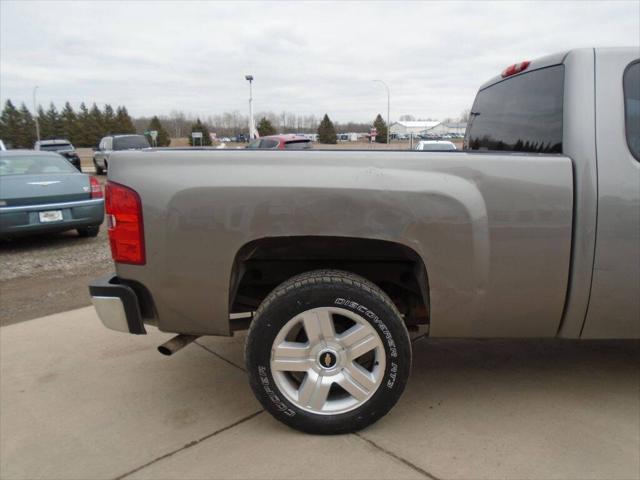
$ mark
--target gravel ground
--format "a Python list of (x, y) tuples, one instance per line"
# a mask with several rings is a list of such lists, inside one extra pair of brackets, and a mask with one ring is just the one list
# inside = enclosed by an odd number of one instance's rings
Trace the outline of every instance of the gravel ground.
[[(113, 271), (105, 224), (96, 238), (80, 238), (75, 231), (65, 232), (60, 234), (42, 235), (20, 238), (9, 241), (0, 241), (0, 325), (6, 325), (89, 305), (90, 301), (87, 284), (92, 279), (109, 273)], [(104, 177), (98, 177), (104, 183)]]

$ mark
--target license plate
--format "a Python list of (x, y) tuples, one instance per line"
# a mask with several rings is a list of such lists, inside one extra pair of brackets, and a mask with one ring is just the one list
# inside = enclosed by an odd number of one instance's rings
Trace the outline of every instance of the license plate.
[(60, 210), (51, 210), (53, 211), (49, 211), (39, 212), (39, 218), (40, 222), (46, 223), (47, 222), (51, 222), (62, 221), (63, 219), (62, 211)]

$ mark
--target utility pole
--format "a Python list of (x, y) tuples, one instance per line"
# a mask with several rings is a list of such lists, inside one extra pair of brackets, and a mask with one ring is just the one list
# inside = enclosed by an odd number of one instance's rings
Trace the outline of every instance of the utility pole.
[(374, 82), (378, 82), (383, 84), (385, 87), (387, 91), (387, 144), (391, 143), (390, 142), (390, 90), (388, 86), (384, 81), (380, 80), (374, 80)]
[(249, 99), (249, 138), (251, 141), (254, 137), (254, 120), (253, 116), (252, 93), (252, 82), (254, 78), (252, 75), (245, 75), (245, 78), (249, 83), (250, 94)]
[(37, 108), (36, 99), (36, 92), (39, 87), (35, 86), (33, 90), (33, 97), (34, 119), (35, 121), (36, 131), (37, 140), (39, 143), (40, 139), (40, 135), (39, 124)]

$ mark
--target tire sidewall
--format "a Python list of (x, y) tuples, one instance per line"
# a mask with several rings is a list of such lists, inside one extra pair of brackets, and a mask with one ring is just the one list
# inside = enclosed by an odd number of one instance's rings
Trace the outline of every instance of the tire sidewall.
[[(389, 411), (397, 401), (405, 387), (411, 365), (411, 346), (407, 330), (398, 312), (389, 300), (385, 301), (369, 288), (346, 284), (314, 283), (295, 287), (278, 296), (257, 313), (248, 337), (246, 352), (250, 381), (255, 394), (265, 408), (278, 419), (295, 428), (314, 433), (344, 433), (357, 430), (375, 421)], [(370, 324), (380, 337), (385, 350), (386, 362), (383, 380), (374, 394), (365, 404), (351, 411), (334, 415), (313, 414), (294, 405), (278, 389), (270, 370), (271, 350), (275, 338), (287, 322), (302, 312), (319, 307), (336, 307), (351, 311)]]

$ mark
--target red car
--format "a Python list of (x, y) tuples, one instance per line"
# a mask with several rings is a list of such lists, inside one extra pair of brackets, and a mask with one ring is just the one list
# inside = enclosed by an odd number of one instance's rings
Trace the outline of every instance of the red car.
[(246, 148), (253, 149), (286, 149), (295, 150), (312, 149), (312, 141), (304, 136), (293, 134), (285, 134), (283, 135), (272, 135), (259, 138), (251, 141)]

